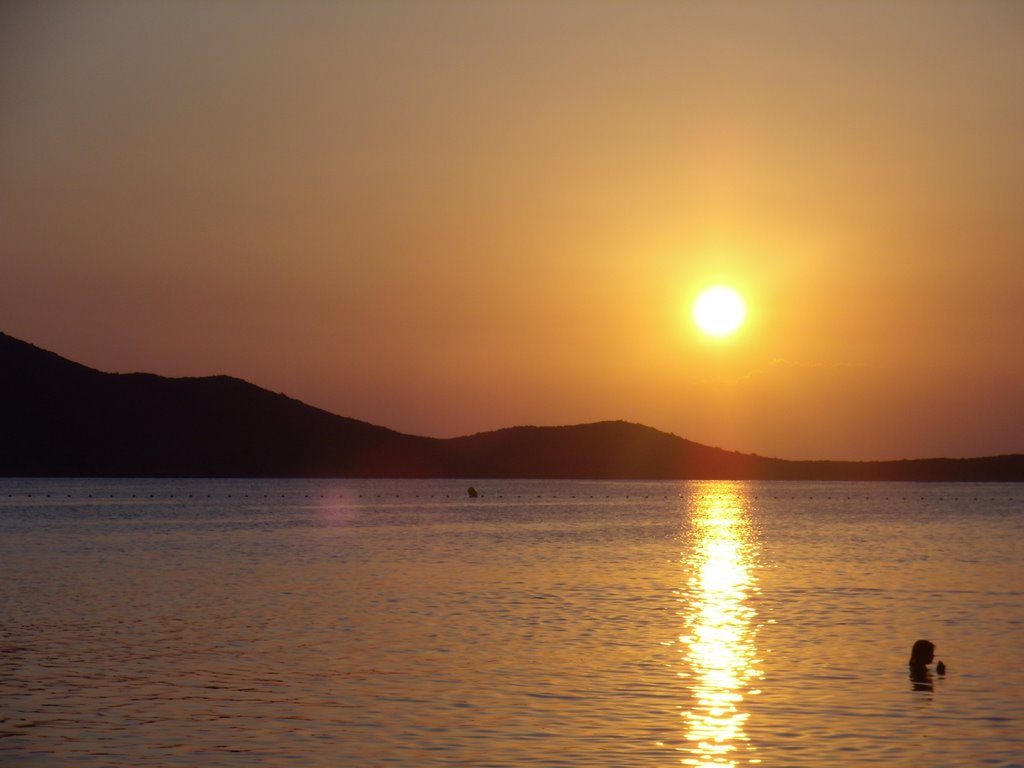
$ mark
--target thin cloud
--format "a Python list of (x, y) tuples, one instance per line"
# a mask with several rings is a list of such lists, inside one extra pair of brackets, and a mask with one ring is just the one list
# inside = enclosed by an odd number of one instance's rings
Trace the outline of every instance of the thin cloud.
[(707, 379), (704, 382), (732, 388), (738, 388), (756, 383), (786, 372), (813, 371), (832, 372), (882, 370), (882, 366), (859, 363), (841, 363), (818, 361), (795, 361), (782, 358), (774, 358), (765, 365), (751, 370), (735, 378), (711, 380)]

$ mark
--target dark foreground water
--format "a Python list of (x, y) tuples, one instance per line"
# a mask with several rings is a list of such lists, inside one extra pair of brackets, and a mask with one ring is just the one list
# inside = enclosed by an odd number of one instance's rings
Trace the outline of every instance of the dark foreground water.
[[(762, 483), (633, 483), (474, 481), (483, 498), (468, 499), (465, 481), (86, 481), (0, 480), (0, 765), (7, 766), (642, 766), (1023, 766), (1024, 755), (1024, 487), (1009, 485)], [(905, 664), (912, 642), (922, 636), (935, 642), (948, 674), (912, 682)]]

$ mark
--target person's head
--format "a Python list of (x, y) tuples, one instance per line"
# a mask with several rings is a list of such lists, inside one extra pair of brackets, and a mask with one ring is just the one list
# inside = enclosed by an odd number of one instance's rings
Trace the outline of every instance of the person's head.
[(913, 646), (909, 662), (910, 666), (925, 666), (931, 663), (934, 658), (934, 652), (935, 646), (932, 642), (922, 639), (915, 642)]

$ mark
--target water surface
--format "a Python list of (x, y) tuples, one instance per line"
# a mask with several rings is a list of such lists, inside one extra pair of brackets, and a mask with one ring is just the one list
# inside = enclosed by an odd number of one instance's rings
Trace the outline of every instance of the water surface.
[[(0, 764), (41, 766), (680, 766), (1024, 765), (1024, 491), (1013, 485), (829, 483), (656, 483), (476, 481), (483, 498), (468, 499), (463, 481), (158, 481), (0, 480)], [(907, 676), (906, 657), (918, 637), (933, 639), (950, 672), (915, 685)]]

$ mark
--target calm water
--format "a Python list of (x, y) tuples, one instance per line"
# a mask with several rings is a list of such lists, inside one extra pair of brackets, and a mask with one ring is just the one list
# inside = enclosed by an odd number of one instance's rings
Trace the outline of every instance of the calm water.
[[(0, 481), (0, 764), (7, 766), (650, 766), (1024, 766), (1024, 487), (1011, 485), (768, 483), (629, 483), (474, 481), (484, 496), (472, 501), (456, 481)], [(914, 684), (905, 667), (910, 645), (919, 637), (934, 640), (947, 675)]]

